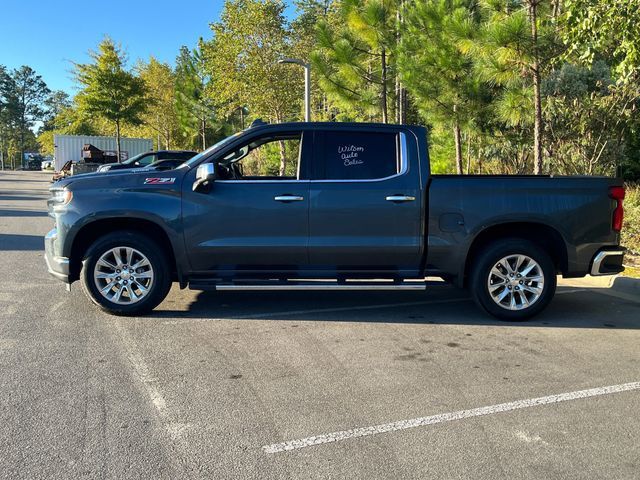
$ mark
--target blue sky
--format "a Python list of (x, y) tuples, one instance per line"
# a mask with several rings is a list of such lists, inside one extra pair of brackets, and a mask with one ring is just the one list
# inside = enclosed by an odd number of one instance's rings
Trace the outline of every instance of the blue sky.
[(87, 51), (96, 47), (106, 33), (128, 52), (130, 67), (139, 59), (148, 59), (151, 54), (162, 61), (173, 63), (181, 45), (195, 46), (199, 37), (211, 38), (209, 24), (218, 20), (223, 6), (223, 0), (83, 0), (0, 0), (0, 63), (12, 69), (25, 64), (31, 66), (40, 74), (51, 89), (63, 89), (72, 95), (75, 91), (71, 71), (73, 61), (81, 63), (88, 60)]

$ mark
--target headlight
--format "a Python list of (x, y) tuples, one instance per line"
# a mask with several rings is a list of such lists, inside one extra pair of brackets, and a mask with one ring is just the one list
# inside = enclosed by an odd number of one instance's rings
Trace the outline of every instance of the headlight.
[(53, 195), (52, 196), (53, 200), (56, 205), (66, 205), (70, 203), (73, 197), (73, 193), (69, 190), (64, 189), (62, 190), (57, 190), (53, 191)]
[(98, 167), (97, 172), (102, 172), (109, 171), (111, 167), (107, 165), (103, 165), (103, 166)]

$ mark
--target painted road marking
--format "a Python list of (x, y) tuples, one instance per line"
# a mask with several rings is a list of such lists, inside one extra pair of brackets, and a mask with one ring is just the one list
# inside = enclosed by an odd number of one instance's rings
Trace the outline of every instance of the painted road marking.
[(640, 381), (622, 384), (595, 388), (505, 403), (477, 408), (446, 413), (366, 427), (352, 429), (325, 434), (263, 446), (263, 451), (270, 454), (305, 448), (318, 445), (401, 430), (447, 422), (480, 416), (488, 415), (544, 405), (640, 389)]

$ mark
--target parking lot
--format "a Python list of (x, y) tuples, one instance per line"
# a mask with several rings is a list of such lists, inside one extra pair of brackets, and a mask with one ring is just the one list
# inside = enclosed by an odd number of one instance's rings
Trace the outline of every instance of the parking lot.
[(197, 292), (175, 288), (151, 317), (129, 318), (107, 316), (92, 306), (76, 283), (69, 292), (45, 271), (42, 237), (53, 225), (45, 210), (50, 175), (42, 172), (2, 172), (0, 176), (0, 478), (468, 478), (640, 478), (640, 320), (640, 297), (603, 289), (589, 282), (562, 282), (550, 307), (535, 320), (520, 324), (499, 322), (482, 314), (463, 292), (442, 284), (424, 292)]

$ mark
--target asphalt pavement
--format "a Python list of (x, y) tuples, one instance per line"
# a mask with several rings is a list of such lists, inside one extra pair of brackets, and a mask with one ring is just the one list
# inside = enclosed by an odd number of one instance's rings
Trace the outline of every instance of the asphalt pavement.
[(464, 292), (442, 284), (423, 292), (197, 292), (175, 288), (151, 316), (135, 318), (112, 317), (95, 309), (75, 283), (68, 293), (62, 284), (47, 274), (43, 257), (43, 236), (53, 225), (45, 210), (50, 175), (42, 172), (0, 172), (0, 479), (101, 478), (400, 479), (451, 478), (529, 479), (640, 478), (640, 296), (613, 292), (587, 281), (561, 282), (556, 298), (544, 313), (527, 323), (502, 323), (481, 313)]

